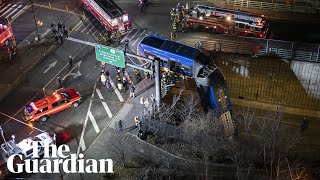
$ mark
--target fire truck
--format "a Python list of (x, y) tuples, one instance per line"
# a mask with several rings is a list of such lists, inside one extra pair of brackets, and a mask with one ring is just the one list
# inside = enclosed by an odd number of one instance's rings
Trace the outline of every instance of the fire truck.
[(239, 11), (203, 5), (197, 5), (192, 8), (186, 10), (186, 20), (188, 26), (195, 29), (199, 29), (203, 31), (208, 30), (206, 31), (232, 35), (253, 37), (260, 38), (266, 38), (268, 31), (268, 23), (263, 15), (260, 16), (243, 11)]
[(0, 47), (7, 46), (9, 43), (10, 40), (11, 42), (14, 38), (12, 30), (10, 24), (7, 25), (3, 24), (0, 23)]
[(129, 19), (128, 14), (124, 11), (112, 0), (83, 0), (82, 3), (84, 9), (90, 12), (105, 28), (105, 29), (110, 31), (113, 32), (117, 31), (121, 33), (121, 34), (125, 34), (131, 27), (131, 22)]

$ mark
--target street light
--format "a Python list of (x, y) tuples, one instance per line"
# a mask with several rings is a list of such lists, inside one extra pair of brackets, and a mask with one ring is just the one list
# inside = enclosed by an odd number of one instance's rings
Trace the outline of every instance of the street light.
[(38, 21), (36, 20), (36, 16), (35, 15), (33, 1), (31, 1), (32, 11), (34, 18), (34, 20), (36, 27), (38, 39), (38, 41), (41, 41), (41, 37), (39, 31), (38, 25)]

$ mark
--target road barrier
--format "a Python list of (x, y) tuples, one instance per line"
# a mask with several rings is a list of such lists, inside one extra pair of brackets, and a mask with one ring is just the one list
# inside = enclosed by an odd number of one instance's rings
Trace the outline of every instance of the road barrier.
[(208, 41), (201, 41), (197, 44), (200, 44), (200, 48), (210, 51), (218, 51), (231, 53), (246, 54), (254, 55), (259, 56), (275, 56), (283, 59), (303, 61), (314, 62), (320, 62), (320, 44), (314, 44), (295, 42), (286, 41), (270, 39), (261, 39), (246, 37), (239, 37), (219, 36), (219, 38)]
[(287, 4), (283, 4), (266, 2), (259, 1), (243, 0), (226, 0), (226, 4), (229, 5), (241, 7), (252, 8), (260, 9), (264, 10), (281, 11), (297, 12), (306, 13), (320, 13), (320, 8), (318, 7), (299, 6), (296, 6)]

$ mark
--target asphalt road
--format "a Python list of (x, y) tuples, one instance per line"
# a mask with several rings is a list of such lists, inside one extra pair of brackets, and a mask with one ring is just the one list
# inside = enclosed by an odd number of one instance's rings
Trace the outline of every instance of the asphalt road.
[[(46, 94), (53, 92), (58, 86), (56, 82), (58, 76), (63, 80), (63, 86), (67, 88), (77, 88), (80, 92), (83, 98), (81, 105), (77, 108), (72, 108), (50, 117), (47, 122), (39, 122), (31, 123), (31, 125), (45, 131), (57, 133), (59, 141), (69, 145), (72, 153), (88, 148), (101, 130), (109, 123), (111, 119), (119, 110), (128, 96), (128, 92), (121, 94), (115, 91), (109, 92), (102, 87), (98, 79), (100, 71), (100, 64), (95, 58), (94, 47), (89, 44), (84, 44), (87, 42), (95, 43), (95, 39), (99, 33), (103, 33), (103, 29), (91, 15), (87, 14), (87, 19), (79, 23), (71, 34), (69, 39), (64, 42), (59, 48), (46, 59), (39, 64), (36, 69), (27, 76), (22, 83), (11, 92), (0, 104), (1, 111), (12, 116), (17, 119), (2, 118), (1, 124), (8, 139), (14, 133), (17, 142), (27, 137), (36, 135), (40, 133), (36, 130), (17, 121), (22, 120), (21, 115), (23, 106), (30, 102), (40, 99), (44, 96), (43, 87)], [(169, 13), (170, 9), (175, 6), (176, 2), (174, 1), (167, 2), (153, 1), (151, 5), (147, 7), (145, 13), (139, 12), (138, 1), (121, 0), (116, 2), (129, 13), (133, 23), (133, 28), (124, 38), (130, 40), (130, 50), (134, 52), (138, 44), (145, 35), (152, 34), (167, 38), (171, 31), (171, 25)], [(34, 27), (32, 14), (25, 12), (13, 22), (13, 26), (22, 31), (16, 34), (16, 38), (23, 40)], [(40, 9), (36, 10), (40, 17), (46, 18), (46, 26), (53, 20), (61, 19), (63, 17), (57, 12)], [(179, 35), (178, 39), (198, 38), (196, 36), (207, 36), (203, 33), (188, 33)], [(115, 83), (115, 72), (113, 66), (107, 66), (111, 78)], [(68, 64), (68, 55), (74, 56), (74, 63), (71, 68)], [(287, 121), (299, 121), (302, 117), (290, 117)], [(42, 178), (51, 178), (47, 175), (38, 174), (33, 177)], [(90, 122), (85, 128), (83, 125), (86, 119)], [(113, 45), (114, 47), (123, 48), (123, 42), (119, 45)], [(132, 69), (127, 68), (129, 74), (133, 76)], [(53, 68), (48, 69), (52, 63), (57, 63)], [(80, 137), (83, 132), (83, 141), (80, 141)], [(51, 15), (44, 17), (47, 12)], [(98, 90), (94, 90), (95, 83)], [(52, 178), (58, 176), (52, 174)]]

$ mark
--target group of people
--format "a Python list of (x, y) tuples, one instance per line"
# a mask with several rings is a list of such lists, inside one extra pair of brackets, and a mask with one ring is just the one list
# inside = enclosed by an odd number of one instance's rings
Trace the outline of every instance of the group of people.
[(173, 21), (172, 25), (174, 32), (179, 32), (181, 29), (181, 32), (185, 32), (183, 31), (188, 27), (187, 18), (187, 11), (179, 2), (176, 7), (177, 8), (173, 8), (170, 13), (171, 17), (172, 22)]
[(61, 44), (62, 44), (64, 40), (64, 38), (68, 38), (69, 31), (67, 27), (60, 21), (58, 24), (54, 24), (56, 23), (54, 22), (51, 23), (51, 28), (55, 38), (56, 43), (59, 44), (59, 39)]
[(107, 31), (104, 35), (100, 33), (98, 36), (98, 40), (99, 44), (103, 44), (107, 45), (111, 43), (111, 41), (113, 41), (120, 42), (121, 38), (121, 33), (118, 31), (112, 31), (114, 32)]
[[(128, 89), (129, 89), (130, 93), (130, 98), (134, 98), (135, 96), (135, 88), (131, 77), (126, 75), (125, 69), (124, 68), (116, 67), (115, 70), (116, 71), (117, 87), (120, 92), (123, 93)], [(109, 73), (106, 69), (106, 64), (105, 62), (101, 62), (101, 69), (100, 79), (103, 86), (106, 86), (109, 91), (113, 90), (112, 89), (112, 87), (110, 83)]]

